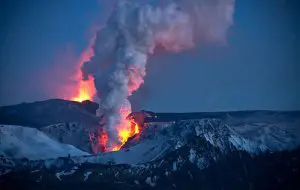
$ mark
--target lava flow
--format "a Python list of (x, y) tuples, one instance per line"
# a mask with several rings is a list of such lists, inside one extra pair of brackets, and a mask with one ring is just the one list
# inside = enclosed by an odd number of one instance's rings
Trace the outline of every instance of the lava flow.
[[(96, 138), (95, 135), (96, 134), (92, 133), (90, 135), (90, 141), (92, 142), (93, 146), (93, 151), (94, 153), (103, 152), (117, 151), (121, 149), (122, 146), (126, 143), (129, 138), (139, 133), (139, 126), (133, 121), (128, 120), (127, 123), (127, 125), (121, 126), (119, 126), (117, 130), (118, 130), (119, 140), (122, 143), (114, 146), (110, 149), (106, 147), (106, 144), (108, 140), (108, 136), (106, 132), (107, 131), (103, 131), (99, 132), (98, 136)], [(96, 140), (96, 144), (95, 142)]]
[(136, 123), (134, 119), (126, 119), (126, 117), (130, 114), (131, 110), (121, 109), (120, 112), (121, 117), (121, 121), (119, 125), (116, 128), (118, 135), (119, 144), (116, 144), (109, 148), (107, 145), (109, 138), (106, 131), (102, 128), (99, 128), (97, 132), (93, 132), (89, 134), (90, 141), (92, 146), (93, 153), (106, 152), (116, 151), (120, 150), (123, 145), (127, 142), (129, 138), (140, 133), (140, 126)]
[(137, 134), (139, 134), (140, 130), (140, 126), (133, 120), (129, 120), (125, 118), (130, 114), (130, 110), (121, 109), (120, 111), (121, 117), (121, 124), (117, 126), (116, 127), (118, 134), (119, 142), (122, 143), (114, 146), (112, 147), (114, 148), (109, 149), (106, 147), (107, 139), (107, 135), (105, 131), (102, 132), (102, 135), (100, 135), (99, 143), (100, 143), (103, 148), (104, 146), (104, 151), (116, 151), (120, 150), (123, 145), (127, 142), (129, 138)]

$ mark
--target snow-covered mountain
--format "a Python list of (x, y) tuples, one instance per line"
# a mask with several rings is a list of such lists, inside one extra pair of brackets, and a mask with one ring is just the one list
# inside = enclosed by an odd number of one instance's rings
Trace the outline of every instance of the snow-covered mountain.
[(1, 155), (7, 158), (12, 158), (17, 159), (26, 158), (32, 160), (37, 160), (53, 158), (61, 157), (65, 157), (69, 155), (78, 156), (85, 155), (89, 154), (78, 149), (71, 145), (59, 143), (51, 139), (46, 135), (37, 129), (20, 126), (6, 125), (0, 125), (0, 155)]
[(98, 107), (98, 104), (90, 101), (83, 101), (82, 103), (58, 99), (50, 99), (50, 100), (7, 106), (0, 107), (0, 124), (25, 126), (38, 129), (54, 140), (66, 144), (70, 144), (86, 152), (92, 152), (92, 151), (89, 139), (89, 133), (95, 131), (99, 126), (99, 118), (96, 117), (96, 111)]
[[(267, 151), (272, 152), (297, 149), (300, 145), (300, 118), (298, 114), (293, 117), (289, 117), (287, 121), (279, 117), (271, 119), (269, 118), (250, 118), (246, 123), (242, 120), (238, 120), (238, 118), (227, 117), (227, 119), (218, 119), (214, 118), (195, 120), (191, 120), (150, 125), (143, 130), (141, 134), (130, 139), (125, 145), (121, 151), (101, 154), (96, 156), (80, 157), (75, 158), (81, 163), (85, 162), (98, 163), (102, 163), (113, 162), (119, 164), (141, 164), (161, 158), (166, 154), (186, 146), (192, 141), (199, 139), (203, 139), (213, 147), (224, 153), (235, 151), (245, 151), (253, 156)], [(193, 152), (192, 148), (189, 152)]]
[[(161, 189), (270, 189), (291, 189), (291, 185), (300, 187), (297, 177), (300, 170), (299, 160), (300, 156), (299, 142), (300, 132), (300, 112), (279, 113), (269, 112), (256, 112), (243, 117), (229, 114), (225, 117), (220, 117), (171, 122), (160, 124), (151, 124), (142, 130), (141, 134), (130, 139), (121, 151), (104, 153), (98, 155), (74, 156), (67, 158), (48, 159), (29, 162), (25, 163), (18, 159), (5, 160), (6, 163), (14, 163), (2, 171), (2, 178), (8, 186), (10, 180), (22, 179), (31, 187), (37, 184), (51, 184), (57, 189), (68, 188), (67, 184), (74, 184), (78, 188), (94, 188), (100, 186), (104, 189), (138, 189), (142, 188)], [(20, 173), (18, 168), (22, 168), (26, 175)]]
[[(81, 150), (89, 150), (88, 132), (85, 128), (93, 128), (93, 122), (97, 121), (96, 116), (80, 107), (76, 107), (77, 111), (70, 120), (57, 119), (53, 116), (47, 119), (39, 119), (40, 115), (26, 115), (28, 121), (48, 121), (36, 127), (39, 129), (16, 126), (5, 125), (1, 127), (0, 151), (2, 155), (0, 159), (0, 179), (7, 188), (13, 187), (18, 188), (18, 184), (23, 184), (20, 188), (39, 189), (46, 186), (52, 189), (82, 189), (134, 189), (287, 189), (300, 186), (298, 178), (300, 167), (300, 112), (248, 111), (242, 112), (196, 113), (184, 114), (187, 120), (176, 119), (177, 115), (170, 113), (164, 115), (168, 117), (168, 122), (151, 123), (144, 127), (140, 134), (129, 139), (120, 151), (91, 155)], [(69, 118), (67, 108), (60, 108), (59, 117), (64, 119)], [(78, 121), (75, 114), (84, 115), (84, 120)], [(88, 118), (92, 119), (91, 125)], [(16, 122), (23, 122), (23, 119)], [(27, 159), (20, 159), (27, 156)], [(57, 110), (55, 106), (51, 108)]]
[(61, 143), (70, 144), (74, 146), (83, 151), (92, 153), (92, 150), (89, 137), (90, 133), (95, 131), (96, 129), (97, 131), (97, 127), (88, 126), (84, 123), (76, 122), (70, 122), (68, 123), (60, 123), (46, 126), (39, 129), (41, 131), (54, 140)]

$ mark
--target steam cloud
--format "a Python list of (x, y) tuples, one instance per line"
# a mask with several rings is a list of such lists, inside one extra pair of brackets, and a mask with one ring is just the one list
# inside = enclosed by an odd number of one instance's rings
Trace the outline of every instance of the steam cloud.
[(100, 100), (100, 112), (105, 115), (106, 120), (105, 129), (109, 138), (107, 145), (108, 149), (119, 143), (116, 127), (120, 125), (124, 122), (124, 116), (120, 114), (120, 110), (124, 110), (131, 111), (131, 105), (127, 98), (143, 84), (146, 73), (146, 67), (148, 56), (151, 55), (158, 46), (163, 47), (166, 51), (178, 52), (185, 49), (192, 48), (195, 44), (203, 42), (225, 42), (228, 29), (233, 23), (233, 17), (235, 0), (160, 0), (158, 5), (153, 2), (124, 0), (119, 2), (113, 11), (106, 24), (106, 27), (98, 31), (95, 43), (93, 47), (94, 51), (94, 56), (82, 66), (83, 78), (87, 79), (89, 75), (94, 76), (95, 84)]

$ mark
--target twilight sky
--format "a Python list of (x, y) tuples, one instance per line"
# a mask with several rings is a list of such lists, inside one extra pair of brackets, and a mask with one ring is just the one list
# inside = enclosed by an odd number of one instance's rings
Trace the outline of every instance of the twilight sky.
[[(195, 49), (178, 54), (165, 53), (157, 52), (149, 61), (144, 85), (131, 98), (135, 109), (143, 108), (155, 111), (168, 111), (172, 112), (189, 111), (210, 111), (231, 110), (262, 109), (283, 110), (300, 109), (300, 36), (299, 21), (300, 3), (295, 0), (236, 0), (235, 23), (229, 32), (227, 46), (220, 46), (212, 44), (201, 44)], [(65, 0), (61, 1), (31, 0), (22, 1), (16, 0), (1, 1), (0, 19), (0, 105), (6, 105), (62, 97), (70, 83), (69, 77), (75, 72), (74, 67), (75, 61), (85, 49), (90, 39), (95, 26), (103, 26), (106, 17), (110, 11), (112, 0)]]

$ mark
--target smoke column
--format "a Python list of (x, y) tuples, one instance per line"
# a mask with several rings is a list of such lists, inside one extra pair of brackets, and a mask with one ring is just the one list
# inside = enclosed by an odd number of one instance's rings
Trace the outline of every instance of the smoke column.
[(82, 69), (83, 79), (88, 79), (89, 74), (95, 78), (95, 84), (100, 102), (99, 112), (105, 115), (105, 130), (108, 135), (108, 140), (106, 145), (110, 150), (116, 145), (121, 144), (117, 128), (126, 124), (124, 113), (131, 113), (131, 105), (127, 98), (143, 84), (146, 73), (146, 67), (148, 56), (154, 53), (155, 47), (161, 47), (167, 51), (175, 52), (179, 52), (185, 49), (192, 48), (195, 44), (203, 42), (225, 42), (227, 30), (233, 23), (233, 18), (235, 0), (162, 0), (157, 3), (149, 1), (133, 1), (125, 0), (119, 2), (114, 8), (104, 28), (98, 31), (93, 48), (94, 54), (90, 61), (84, 63)]

